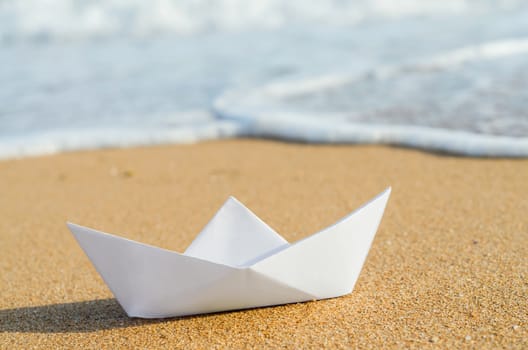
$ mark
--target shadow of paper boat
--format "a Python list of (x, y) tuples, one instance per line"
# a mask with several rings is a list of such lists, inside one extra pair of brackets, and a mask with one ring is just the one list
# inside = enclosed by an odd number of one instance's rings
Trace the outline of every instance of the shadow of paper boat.
[(78, 242), (127, 314), (131, 317), (162, 318), (283, 304), (342, 296), (351, 292), (358, 277), (382, 217), (390, 192), (388, 188), (365, 205), (333, 225), (296, 243), (290, 244), (233, 197), (229, 198), (203, 230), (183, 254), (144, 244), (70, 223), (68, 225)]

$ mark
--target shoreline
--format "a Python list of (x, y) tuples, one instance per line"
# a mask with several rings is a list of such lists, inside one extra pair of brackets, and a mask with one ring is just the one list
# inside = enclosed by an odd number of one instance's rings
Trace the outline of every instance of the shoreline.
[[(0, 161), (0, 206), (3, 212), (0, 228), (3, 258), (0, 262), (0, 333), (0, 347), (124, 347), (131, 346), (204, 348), (277, 347), (355, 347), (416, 348), (431, 347), (522, 348), (528, 346), (528, 262), (528, 197), (528, 160), (476, 158), (432, 154), (418, 150), (380, 146), (298, 144), (255, 139), (229, 139), (190, 144), (61, 153), (56, 155)], [(306, 303), (192, 317), (150, 321), (128, 319), (67, 230), (65, 222), (70, 221), (171, 250), (183, 251), (229, 195), (235, 196), (290, 242), (303, 238), (340, 219), (389, 185), (394, 189), (372, 247), (353, 293), (344, 297)]]
[(461, 130), (427, 126), (396, 124), (369, 124), (345, 122), (329, 124), (312, 117), (300, 123), (301, 117), (284, 119), (280, 116), (273, 118), (265, 116), (243, 117), (236, 110), (225, 107), (226, 111), (218, 110), (214, 112), (222, 117), (213, 119), (199, 126), (183, 126), (175, 129), (159, 128), (134, 128), (110, 127), (106, 128), (60, 129), (39, 134), (33, 134), (5, 137), (0, 145), (0, 161), (55, 155), (67, 152), (97, 151), (111, 149), (119, 149), (173, 146), (227, 140), (240, 140), (249, 139), (265, 141), (272, 140), (278, 142), (320, 145), (338, 145), (350, 146), (375, 145), (408, 148), (420, 151), (463, 157), (523, 159), (528, 157), (528, 138), (522, 137), (481, 133), (468, 130)]

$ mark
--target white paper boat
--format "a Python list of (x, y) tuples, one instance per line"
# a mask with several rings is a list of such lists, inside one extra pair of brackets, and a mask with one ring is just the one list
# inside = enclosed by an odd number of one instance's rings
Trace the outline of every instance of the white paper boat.
[(78, 242), (129, 317), (162, 318), (291, 303), (342, 296), (351, 292), (362, 268), (384, 211), (390, 192), (388, 188), (368, 203), (330, 227), (297, 242), (290, 244), (238, 201), (231, 196), (183, 254), (144, 244), (70, 223), (68, 225)]

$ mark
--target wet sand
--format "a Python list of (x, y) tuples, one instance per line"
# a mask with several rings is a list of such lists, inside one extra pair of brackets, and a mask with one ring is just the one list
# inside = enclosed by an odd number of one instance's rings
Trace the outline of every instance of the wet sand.
[[(173, 348), (329, 347), (344, 348), (528, 348), (528, 160), (476, 159), (431, 154), (413, 150), (374, 146), (332, 146), (291, 144), (271, 141), (229, 140), (187, 145), (68, 153), (58, 155), (0, 162), (0, 348), (158, 348), (162, 346)], [(355, 289), (350, 295), (330, 300), (166, 320), (128, 319), (65, 226), (66, 220), (182, 252), (230, 194), (235, 196), (290, 241), (301, 239), (335, 222), (390, 185), (394, 189), (376, 238)]]

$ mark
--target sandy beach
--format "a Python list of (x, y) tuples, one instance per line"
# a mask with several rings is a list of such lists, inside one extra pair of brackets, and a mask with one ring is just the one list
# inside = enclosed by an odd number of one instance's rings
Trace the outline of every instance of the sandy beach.
[[(256, 348), (271, 347), (294, 348), (528, 348), (528, 160), (463, 158), (381, 146), (309, 145), (244, 139), (158, 147), (80, 152), (0, 162), (0, 348), (189, 348)], [(390, 185), (393, 190), (382, 223), (354, 291), (348, 296), (329, 300), (165, 320), (128, 319), (65, 226), (66, 220), (165, 248), (182, 252), (230, 194), (235, 196), (290, 241), (301, 239), (340, 219)]]

